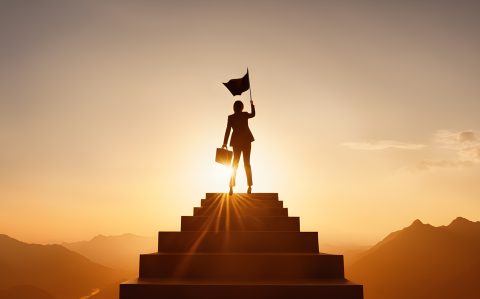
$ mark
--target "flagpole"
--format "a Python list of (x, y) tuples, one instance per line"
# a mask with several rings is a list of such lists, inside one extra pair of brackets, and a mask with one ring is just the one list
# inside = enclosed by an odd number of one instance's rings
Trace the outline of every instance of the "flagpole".
[[(248, 75), (249, 82), (249, 86), (250, 100), (252, 103), (252, 91), (251, 84), (249, 76)], [(248, 67), (247, 69), (247, 73), (249, 73)]]

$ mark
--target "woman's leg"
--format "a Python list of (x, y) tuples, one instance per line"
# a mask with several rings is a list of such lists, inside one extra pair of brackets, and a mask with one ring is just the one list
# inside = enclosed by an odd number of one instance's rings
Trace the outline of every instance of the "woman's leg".
[(246, 173), (248, 185), (249, 187), (253, 185), (252, 176), (251, 166), (250, 161), (251, 147), (251, 143), (247, 143), (243, 148), (243, 156), (244, 166)]
[(236, 177), (236, 173), (237, 171), (240, 158), (242, 152), (241, 148), (237, 147), (233, 147), (233, 154), (232, 171), (230, 181), (230, 185), (228, 186), (232, 187), (235, 186)]

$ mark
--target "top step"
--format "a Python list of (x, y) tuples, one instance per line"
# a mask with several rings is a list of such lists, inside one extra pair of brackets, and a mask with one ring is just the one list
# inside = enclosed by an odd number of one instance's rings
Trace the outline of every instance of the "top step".
[(206, 193), (206, 199), (216, 198), (217, 199), (230, 197), (231, 198), (241, 198), (256, 199), (277, 200), (278, 200), (278, 193), (253, 193), (249, 194), (245, 193), (235, 193), (232, 195), (228, 195), (228, 193)]

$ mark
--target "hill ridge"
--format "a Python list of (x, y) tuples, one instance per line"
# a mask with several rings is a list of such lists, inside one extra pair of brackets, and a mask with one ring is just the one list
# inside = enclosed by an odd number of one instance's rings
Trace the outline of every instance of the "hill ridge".
[(480, 222), (473, 222), (467, 219), (457, 217), (454, 225), (442, 226), (434, 226), (424, 223), (417, 219), (408, 226), (392, 233), (368, 250), (347, 269), (348, 277), (366, 285), (365, 292), (366, 298), (373, 299), (389, 298), (394, 299), (406, 298), (417, 299), (462, 298), (474, 298), (471, 294), (480, 294), (480, 285), (477, 278), (480, 274), (480, 258), (477, 254), (480, 250)]
[(92, 261), (86, 257), (63, 246), (58, 244), (32, 244), (23, 242), (4, 234), (0, 236), (0, 271), (0, 289), (9, 289), (17, 286), (26, 285), (43, 290), (48, 293), (57, 298), (68, 299), (73, 298), (77, 299), (82, 296), (89, 294), (92, 288), (99, 288), (125, 277), (120, 271), (112, 269)]

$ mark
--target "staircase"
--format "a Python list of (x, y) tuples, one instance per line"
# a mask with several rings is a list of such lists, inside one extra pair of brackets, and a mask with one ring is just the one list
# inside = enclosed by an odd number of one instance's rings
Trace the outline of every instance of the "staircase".
[(207, 193), (205, 199), (201, 199), (201, 207), (194, 208), (194, 216), (181, 216), (181, 232), (158, 232), (158, 253), (142, 254), (140, 258), (139, 278), (120, 284), (120, 299), (274, 299), (363, 299), (363, 286), (347, 281), (344, 277), (343, 256), (319, 253), (318, 232), (300, 232), (299, 217), (288, 217), (288, 210), (278, 198), (278, 193), (235, 194), (231, 196), (221, 193)]

